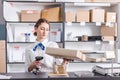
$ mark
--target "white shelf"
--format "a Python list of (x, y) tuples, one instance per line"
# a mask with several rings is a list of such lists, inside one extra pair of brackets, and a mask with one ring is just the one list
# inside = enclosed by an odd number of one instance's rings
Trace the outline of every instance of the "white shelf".
[(93, 6), (91, 7), (95, 6), (104, 7), (102, 6), (106, 7), (104, 6), (110, 7), (112, 5), (109, 3), (74, 3), (74, 6)]

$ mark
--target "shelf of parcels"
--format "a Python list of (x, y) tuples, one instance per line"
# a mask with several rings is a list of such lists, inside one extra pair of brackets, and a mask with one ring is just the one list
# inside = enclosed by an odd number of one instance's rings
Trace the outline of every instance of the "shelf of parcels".
[[(4, 1), (3, 7), (4, 6), (5, 6), (3, 10), (4, 10), (4, 19), (7, 21), (11, 21), (26, 22), (35, 22), (40, 18), (45, 18), (50, 22), (62, 22), (62, 20), (61, 15), (62, 17), (62, 12), (61, 7), (62, 9), (62, 3), (56, 3), (50, 2), (52, 3), (48, 2), (28, 2), (30, 1), (26, 2), (21, 2), (23, 1), (19, 2), (20, 1), (16, 2), (18, 1), (8, 2)], [(11, 10), (10, 16), (7, 14), (9, 9), (10, 10)]]

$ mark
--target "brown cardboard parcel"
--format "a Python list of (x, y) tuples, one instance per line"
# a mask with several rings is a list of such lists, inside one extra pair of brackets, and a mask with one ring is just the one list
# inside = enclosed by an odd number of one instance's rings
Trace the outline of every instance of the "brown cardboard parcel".
[(61, 48), (57, 48), (47, 47), (46, 49), (46, 53), (53, 56), (62, 58), (75, 59), (83, 59), (81, 58), (82, 56), (81, 57), (82, 53), (80, 51), (76, 50), (67, 49)]
[(41, 13), (41, 17), (46, 19), (51, 22), (57, 22), (61, 21), (61, 8), (59, 7), (55, 7), (53, 8), (49, 8), (43, 9)]
[(105, 41), (114, 41), (114, 36), (102, 36), (102, 40)]
[(37, 21), (40, 17), (40, 11), (38, 10), (22, 10), (21, 13), (21, 21)]
[(105, 22), (105, 10), (103, 9), (95, 9), (91, 10), (91, 22)]
[(105, 19), (106, 17), (106, 22), (116, 22), (116, 12), (108, 12), (107, 11), (106, 15)]
[(0, 71), (1, 73), (5, 73), (6, 71), (6, 59), (5, 46), (5, 42), (6, 41), (2, 40), (0, 42)]
[(73, 12), (65, 12), (65, 18), (66, 22), (75, 22), (75, 13)]
[(78, 10), (77, 13), (77, 22), (90, 22), (90, 11), (88, 10)]
[(115, 27), (111, 27), (103, 25), (101, 27), (101, 36), (115, 36)]
[(78, 50), (73, 50), (69, 49), (59, 48), (47, 47), (46, 49), (46, 53), (49, 55), (53, 56), (57, 58), (62, 58), (73, 59), (77, 59), (78, 61), (78, 59), (82, 61), (88, 61), (97, 62), (101, 62), (107, 60), (103, 57), (99, 57), (93, 58), (89, 56), (85, 55), (87, 54), (82, 53), (82, 51)]

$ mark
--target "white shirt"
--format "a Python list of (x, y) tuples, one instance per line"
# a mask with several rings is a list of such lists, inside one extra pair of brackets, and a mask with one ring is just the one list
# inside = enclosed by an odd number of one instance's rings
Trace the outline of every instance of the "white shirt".
[[(41, 61), (42, 64), (39, 69), (41, 72), (49, 72), (53, 71), (53, 63), (56, 62), (59, 64), (60, 62), (61, 64), (61, 60), (56, 59), (52, 56), (49, 55), (45, 53), (45, 50), (43, 50), (39, 47), (37, 47), (36, 51), (33, 51), (33, 48), (39, 43), (41, 43), (39, 42), (36, 41), (35, 43), (26, 48), (25, 53), (25, 59), (26, 71), (28, 71), (28, 68), (33, 61), (34, 61), (36, 56), (42, 56), (43, 58)], [(48, 47), (54, 47), (58, 48), (58, 47), (57, 43), (53, 42), (48, 42), (47, 38), (46, 40), (45, 40), (42, 42), (41, 42), (45, 47), (45, 48)]]

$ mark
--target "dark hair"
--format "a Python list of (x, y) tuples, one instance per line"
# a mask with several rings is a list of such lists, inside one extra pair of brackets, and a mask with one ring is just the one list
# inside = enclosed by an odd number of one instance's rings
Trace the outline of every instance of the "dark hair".
[[(40, 25), (42, 24), (40, 23), (46, 23), (50, 26), (49, 22), (45, 19), (44, 18), (40, 18), (36, 23), (34, 27), (38, 28), (39, 26)], [(34, 32), (34, 35), (37, 36), (37, 34), (38, 33)]]

